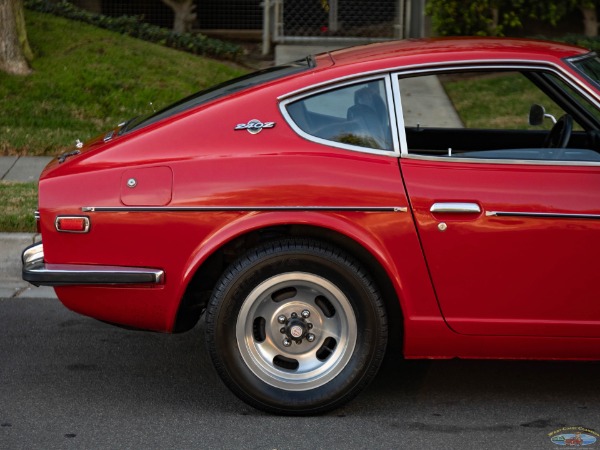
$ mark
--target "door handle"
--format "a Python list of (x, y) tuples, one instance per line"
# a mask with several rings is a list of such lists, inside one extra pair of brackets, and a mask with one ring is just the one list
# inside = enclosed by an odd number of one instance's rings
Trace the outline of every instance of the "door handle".
[(481, 213), (481, 208), (477, 203), (459, 202), (438, 202), (440, 203), (435, 203), (431, 206), (430, 211), (432, 213), (439, 213), (462, 214), (474, 214)]

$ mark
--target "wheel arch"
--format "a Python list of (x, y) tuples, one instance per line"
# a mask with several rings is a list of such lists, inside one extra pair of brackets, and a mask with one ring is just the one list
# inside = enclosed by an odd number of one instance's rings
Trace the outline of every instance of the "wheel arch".
[(358, 260), (375, 280), (384, 300), (389, 323), (389, 329), (395, 331), (390, 334), (390, 347), (400, 343), (402, 335), (403, 316), (397, 291), (392, 280), (396, 272), (392, 257), (370, 231), (356, 225), (348, 219), (320, 214), (309, 213), (278, 215), (279, 214), (257, 214), (248, 219), (239, 221), (205, 239), (196, 249), (189, 259), (181, 284), (182, 290), (174, 317), (173, 332), (181, 332), (189, 330), (196, 324), (207, 304), (212, 290), (226, 267), (240, 255), (263, 242), (274, 239), (292, 237), (310, 238), (324, 241), (334, 245)]

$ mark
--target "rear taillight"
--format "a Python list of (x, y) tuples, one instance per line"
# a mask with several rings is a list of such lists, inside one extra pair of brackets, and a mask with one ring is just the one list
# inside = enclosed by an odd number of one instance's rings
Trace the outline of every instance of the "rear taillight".
[(90, 222), (89, 217), (85, 216), (58, 216), (55, 221), (55, 226), (57, 231), (61, 232), (74, 233), (85, 233), (89, 232), (90, 226)]

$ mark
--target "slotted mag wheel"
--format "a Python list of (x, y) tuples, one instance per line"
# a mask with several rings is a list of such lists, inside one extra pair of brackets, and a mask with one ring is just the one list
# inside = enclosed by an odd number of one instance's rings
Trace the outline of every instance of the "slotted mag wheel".
[(328, 383), (342, 371), (353, 354), (357, 337), (357, 323), (351, 304), (341, 290), (325, 278), (312, 274), (300, 272), (289, 272), (280, 274), (267, 279), (252, 290), (243, 303), (236, 322), (236, 335), (240, 353), (245, 363), (256, 376), (269, 385), (287, 390), (298, 391), (313, 389)]

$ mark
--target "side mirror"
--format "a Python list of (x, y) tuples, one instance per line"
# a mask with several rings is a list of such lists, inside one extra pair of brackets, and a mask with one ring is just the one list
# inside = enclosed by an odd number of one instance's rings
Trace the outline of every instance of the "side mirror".
[(545, 116), (545, 111), (544, 107), (538, 104), (532, 104), (529, 113), (529, 125), (535, 126), (539, 126), (543, 124), (543, 120)]
[(556, 118), (550, 114), (545, 114), (545, 109), (542, 105), (534, 104), (530, 107), (529, 118), (529, 125), (535, 126), (539, 126), (543, 124), (543, 118), (549, 118), (555, 125), (557, 122)]

